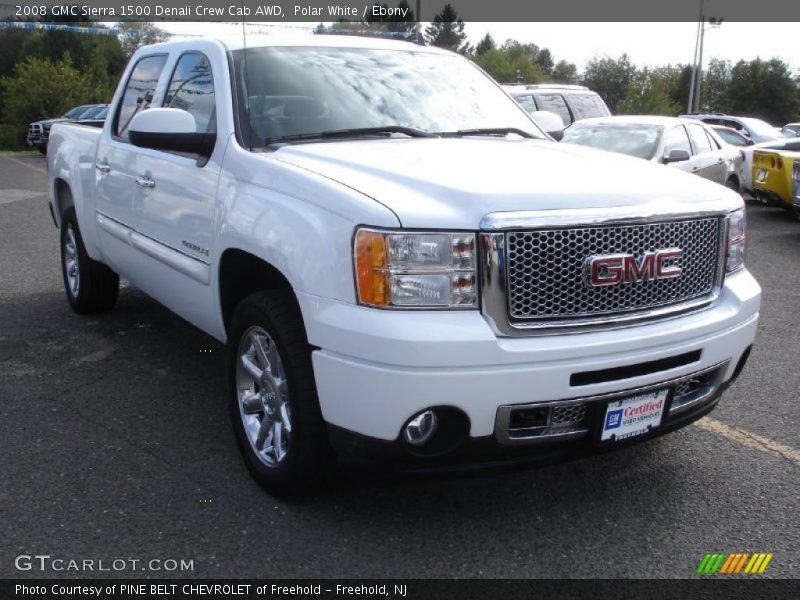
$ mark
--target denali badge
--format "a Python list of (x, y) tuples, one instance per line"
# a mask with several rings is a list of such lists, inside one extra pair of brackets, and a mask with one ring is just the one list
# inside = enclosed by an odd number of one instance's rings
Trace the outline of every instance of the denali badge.
[(636, 283), (661, 279), (678, 278), (682, 273), (682, 267), (677, 263), (682, 257), (682, 250), (678, 248), (670, 248), (651, 252), (645, 252), (640, 259), (630, 254), (600, 255), (588, 257), (585, 262), (584, 273), (587, 283), (592, 286), (604, 286), (617, 285), (621, 283)]

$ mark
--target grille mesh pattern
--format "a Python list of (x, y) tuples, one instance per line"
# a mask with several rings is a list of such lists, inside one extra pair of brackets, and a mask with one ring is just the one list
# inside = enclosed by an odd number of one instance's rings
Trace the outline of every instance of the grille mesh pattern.
[(553, 408), (551, 424), (554, 425), (558, 425), (580, 423), (585, 417), (587, 408), (585, 403), (558, 406)]
[[(515, 320), (538, 319), (564, 319), (627, 312), (665, 306), (709, 295), (713, 290), (717, 268), (720, 220), (716, 218), (646, 224), (618, 225), (511, 232), (507, 234), (507, 268), (510, 317)], [(631, 254), (641, 261), (644, 253), (668, 248), (680, 248), (684, 252), (680, 264), (684, 274), (676, 278), (599, 287), (592, 287), (584, 281), (584, 260), (592, 255)]]

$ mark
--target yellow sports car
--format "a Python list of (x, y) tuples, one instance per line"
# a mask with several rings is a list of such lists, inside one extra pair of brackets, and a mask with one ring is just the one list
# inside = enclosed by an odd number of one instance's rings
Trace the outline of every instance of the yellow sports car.
[(800, 151), (758, 149), (754, 151), (752, 173), (753, 189), (757, 198), (768, 203), (778, 205), (793, 212), (800, 218)]

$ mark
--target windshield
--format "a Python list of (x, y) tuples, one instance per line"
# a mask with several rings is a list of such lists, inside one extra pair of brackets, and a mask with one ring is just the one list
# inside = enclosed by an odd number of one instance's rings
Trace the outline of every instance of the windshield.
[(656, 125), (632, 124), (575, 123), (565, 131), (561, 142), (573, 143), (620, 153), (640, 158), (650, 159), (654, 156), (663, 127)]
[(80, 118), (83, 119), (95, 118), (105, 107), (101, 106), (96, 106), (91, 108), (80, 114)]
[(64, 118), (76, 118), (89, 107), (85, 105), (84, 105), (73, 108), (63, 115)]
[(242, 65), (243, 50), (235, 52), (239, 98), (243, 123), (249, 123), (249, 131), (242, 132), (245, 142), (254, 147), (265, 146), (265, 139), (346, 129), (386, 127), (406, 127), (429, 133), (484, 128), (516, 128), (539, 138), (546, 137), (519, 106), (475, 66), (459, 56), (438, 54), (426, 51), (323, 47), (272, 47), (247, 50), (246, 69)]

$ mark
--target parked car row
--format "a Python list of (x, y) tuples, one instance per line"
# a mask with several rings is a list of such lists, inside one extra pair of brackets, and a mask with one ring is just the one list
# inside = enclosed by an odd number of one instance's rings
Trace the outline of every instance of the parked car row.
[(562, 141), (616, 152), (677, 168), (701, 176), (739, 192), (740, 188), (743, 155), (741, 151), (725, 143), (714, 130), (700, 122), (676, 117), (644, 116), (613, 116), (579, 121), (565, 130)]
[(105, 104), (89, 104), (75, 107), (66, 112), (60, 117), (42, 120), (31, 123), (28, 128), (26, 139), (28, 147), (36, 147), (42, 154), (46, 154), (50, 130), (53, 124), (67, 122), (79, 122), (102, 127), (109, 107)]
[(800, 123), (790, 123), (779, 129), (760, 119), (716, 113), (682, 115), (678, 117), (646, 116), (613, 116), (599, 95), (584, 86), (547, 84), (543, 85), (502, 85), (503, 89), (527, 111), (540, 127), (557, 140), (623, 154), (666, 165), (704, 177), (744, 194), (751, 194), (762, 202), (786, 207), (800, 218)]

